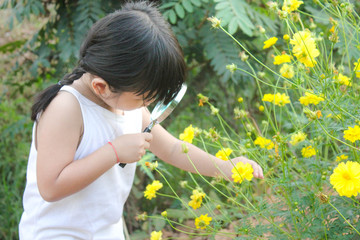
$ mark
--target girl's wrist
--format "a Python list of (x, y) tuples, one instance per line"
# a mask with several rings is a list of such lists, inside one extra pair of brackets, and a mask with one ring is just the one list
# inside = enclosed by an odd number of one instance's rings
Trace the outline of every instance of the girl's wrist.
[(117, 152), (113, 144), (109, 141), (108, 143), (111, 147), (114, 153), (115, 153), (116, 159), (116, 164), (120, 163), (120, 160)]

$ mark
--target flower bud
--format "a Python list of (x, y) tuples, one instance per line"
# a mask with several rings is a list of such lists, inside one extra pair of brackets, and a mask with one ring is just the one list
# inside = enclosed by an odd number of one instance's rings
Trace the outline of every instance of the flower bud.
[(318, 26), (313, 22), (311, 22), (309, 27), (310, 29), (314, 29)]
[(188, 153), (189, 150), (188, 147), (184, 141), (182, 144), (182, 152), (184, 153)]
[(148, 218), (148, 217), (146, 212), (143, 212), (143, 213), (136, 216), (135, 218), (137, 221), (141, 221), (139, 220), (144, 221)]
[(233, 74), (237, 69), (237, 65), (236, 65), (233, 63), (229, 65), (226, 65), (226, 69), (227, 69)]
[(164, 216), (162, 217), (167, 218), (167, 211), (163, 211), (161, 214), (161, 216)]
[(264, 78), (265, 76), (265, 72), (261, 72), (263, 71), (257, 73), (257, 74), (259, 78)]
[(180, 183), (180, 187), (185, 188), (186, 188), (186, 187), (188, 184), (188, 182), (184, 180), (182, 181), (180, 181), (179, 185)]
[(265, 4), (269, 7), (270, 10), (276, 12), (274, 11), (278, 10), (278, 3), (276, 2), (270, 1)]
[(262, 26), (258, 26), (259, 30), (259, 31), (261, 34), (265, 34), (266, 32), (266, 31)]
[(213, 28), (219, 28), (221, 23), (221, 22), (218, 18), (214, 17), (210, 17), (206, 19), (211, 22)]
[(251, 132), (255, 131), (255, 129), (253, 125), (249, 123), (246, 123), (245, 126), (248, 131)]
[(288, 15), (288, 12), (280, 10), (278, 10), (278, 15), (280, 19), (286, 19)]
[(245, 52), (246, 51), (241, 51), (239, 54), (240, 59), (245, 62), (246, 61), (247, 61), (249, 57)]
[(244, 110), (240, 110), (240, 109), (236, 107), (234, 110), (235, 119), (240, 119), (248, 117), (248, 112), (247, 112)]
[(291, 18), (294, 23), (295, 21), (295, 23), (300, 21), (301, 17), (300, 19), (300, 14), (296, 12), (295, 14), (295, 12), (291, 14)]
[(321, 203), (328, 203), (329, 201), (329, 197), (323, 193), (321, 192), (319, 192), (316, 196), (318, 197)]
[(214, 107), (212, 105), (210, 106), (211, 112), (212, 115), (217, 115), (219, 113), (219, 109)]

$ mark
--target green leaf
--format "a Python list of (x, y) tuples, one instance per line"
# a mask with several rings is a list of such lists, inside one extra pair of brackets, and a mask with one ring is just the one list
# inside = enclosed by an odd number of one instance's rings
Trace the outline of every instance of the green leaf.
[(179, 3), (175, 5), (175, 10), (178, 16), (182, 19), (184, 18), (185, 14), (184, 8), (179, 4)]
[(169, 2), (169, 3), (162, 4), (159, 8), (160, 9), (164, 9), (171, 8), (177, 3), (173, 2)]
[(236, 18), (232, 18), (228, 26), (228, 32), (233, 35), (237, 30), (238, 26), (238, 22)]
[(194, 9), (190, 1), (191, 0), (183, 0), (183, 1), (182, 3), (184, 8), (187, 12), (192, 13)]
[(177, 19), (175, 12), (175, 11), (171, 9), (171, 10), (168, 11), (168, 16), (171, 23), (174, 24), (176, 23)]
[(223, 2), (218, 3), (215, 7), (215, 10), (221, 10), (229, 7), (229, 3), (225, 1)]
[(191, 0), (192, 4), (198, 7), (202, 6), (201, 5), (201, 4), (200, 0)]
[(232, 39), (222, 32), (214, 29), (210, 31), (210, 26), (209, 29), (203, 29), (200, 33), (206, 54), (206, 57), (210, 60), (210, 64), (218, 75), (222, 77), (222, 81), (226, 82), (230, 79), (231, 75), (230, 71), (226, 70), (226, 65), (234, 63), (239, 67), (247, 68), (238, 56), (239, 48), (235, 44)]
[(192, 219), (194, 217), (192, 213), (190, 211), (178, 209), (168, 209), (166, 210), (168, 218), (173, 218), (178, 219), (180, 218), (185, 219)]
[(25, 44), (26, 40), (19, 40), (11, 42), (5, 44), (1, 46), (0, 47), (0, 52), (5, 53), (10, 52), (10, 53), (19, 48)]
[(245, 35), (249, 36), (253, 36), (253, 32), (256, 28), (255, 25), (257, 24), (262, 26), (266, 25), (273, 31), (275, 31), (275, 26), (272, 20), (263, 14), (258, 12), (244, 0), (215, 0), (216, 4), (215, 8), (216, 12), (216, 17), (221, 19), (223, 28), (227, 26), (230, 34), (234, 34), (240, 29)]

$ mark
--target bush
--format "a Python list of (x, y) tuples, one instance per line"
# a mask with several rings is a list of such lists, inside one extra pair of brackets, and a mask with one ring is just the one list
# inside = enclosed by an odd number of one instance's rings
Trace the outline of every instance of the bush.
[[(267, 35), (265, 27), (258, 27), (263, 34), (262, 45), (257, 48), (266, 53), (270, 58), (261, 59), (223, 28), (221, 20), (214, 17), (209, 18), (213, 27), (224, 31), (241, 49), (240, 57), (246, 67), (230, 63), (226, 67), (231, 74), (245, 73), (255, 82), (256, 88), (253, 98), (240, 97), (232, 115), (243, 130), (239, 132), (235, 131), (223, 116), (229, 117), (227, 113), (217, 108), (206, 96), (199, 94), (199, 105), (209, 106), (210, 113), (218, 119), (220, 127), (207, 129), (195, 129), (195, 122), (184, 131), (198, 145), (210, 153), (231, 162), (228, 158), (243, 155), (258, 162), (264, 170), (265, 180), (253, 180), (251, 167), (247, 165), (234, 165), (233, 174), (234, 182), (227, 182), (220, 178), (211, 179), (192, 175), (180, 184), (184, 190), (179, 195), (174, 189), (160, 169), (150, 163), (157, 173), (159, 178), (147, 187), (146, 194), (157, 192), (158, 198), (175, 198), (180, 203), (181, 215), (176, 207), (168, 206), (151, 215), (141, 214), (139, 219), (161, 219), (176, 231), (192, 236), (206, 236), (235, 239), (360, 239), (360, 204), (358, 195), (360, 191), (360, 166), (358, 142), (360, 138), (359, 115), (357, 104), (360, 99), (358, 79), (360, 75), (359, 28), (359, 17), (354, 9), (354, 5), (348, 2), (339, 4), (336, 0), (327, 2), (313, 1), (319, 6), (315, 8), (300, 1), (286, 1), (281, 5), (269, 1), (268, 8), (280, 19), (281, 31), (276, 35)], [(153, 230), (151, 239), (160, 239), (161, 231), (164, 225), (154, 225), (148, 229)], [(191, 224), (184, 224), (184, 219), (192, 220)]]

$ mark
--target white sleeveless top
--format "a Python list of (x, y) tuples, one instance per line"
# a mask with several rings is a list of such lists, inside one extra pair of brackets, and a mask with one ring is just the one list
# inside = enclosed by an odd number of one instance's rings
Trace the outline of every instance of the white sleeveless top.
[[(124, 239), (122, 222), (123, 206), (129, 194), (134, 178), (136, 163), (128, 164), (123, 169), (117, 164), (88, 186), (80, 191), (56, 202), (47, 202), (40, 196), (37, 185), (36, 171), (37, 151), (35, 147), (35, 137), (36, 122), (33, 128), (33, 136), (27, 168), (27, 181), (23, 199), (23, 205), (24, 209), (19, 226), (20, 239), (39, 240), (59, 239), (63, 240), (70, 239), (116, 239), (120, 240)], [(85, 157), (122, 134), (137, 133), (141, 132), (142, 120), (141, 109), (126, 112), (121, 116), (99, 106), (86, 98), (73, 88), (69, 86), (63, 86), (60, 90), (72, 93), (77, 99), (80, 105), (84, 124), (84, 133), (75, 155), (74, 161)]]

